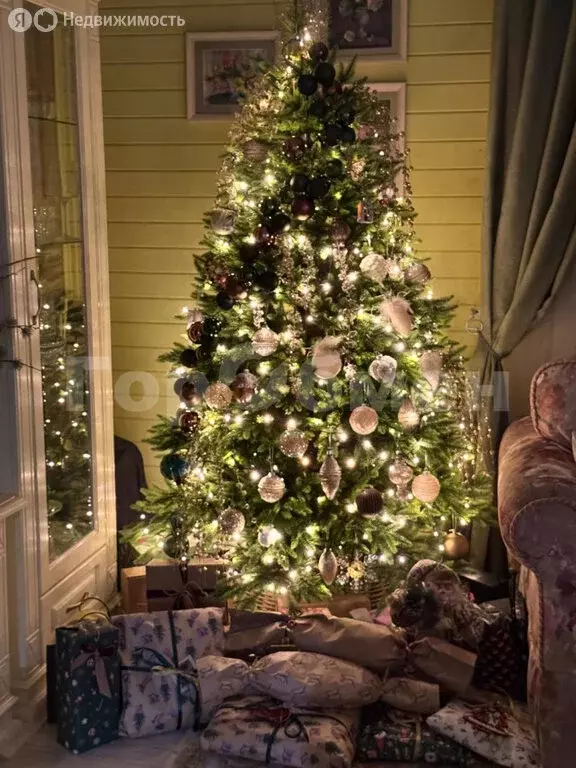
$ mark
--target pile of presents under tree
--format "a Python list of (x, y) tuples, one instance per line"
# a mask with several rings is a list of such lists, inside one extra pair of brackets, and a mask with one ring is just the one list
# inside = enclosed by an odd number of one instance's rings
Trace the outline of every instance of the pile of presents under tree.
[[(509, 768), (538, 767), (538, 750), (523, 700), (525, 696), (526, 658), (515, 617), (475, 603), (452, 569), (432, 561), (420, 561), (384, 606), (372, 611), (363, 595), (352, 595), (295, 615), (273, 612), (236, 610), (219, 605), (212, 592), (217, 568), (165, 563), (149, 566), (145, 575), (148, 609), (111, 617), (99, 601), (85, 600), (77, 621), (56, 630), (54, 706), (60, 744), (78, 754), (121, 737), (140, 738), (182, 729), (196, 729), (202, 750), (259, 764), (348, 768), (355, 762), (407, 762), (475, 767), (497, 764)], [(134, 598), (125, 579), (125, 610)]]

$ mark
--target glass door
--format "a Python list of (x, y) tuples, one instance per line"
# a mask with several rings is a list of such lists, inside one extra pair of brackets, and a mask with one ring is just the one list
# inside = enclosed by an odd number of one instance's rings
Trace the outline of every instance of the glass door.
[[(37, 30), (33, 25), (25, 34), (27, 90), (36, 268), (30, 275), (38, 292), (38, 315), (35, 319), (38, 328), (43, 407), (44, 452), (49, 558), (51, 562), (59, 558), (93, 531), (95, 522), (92, 500), (92, 437), (88, 321), (85, 272), (85, 245), (83, 221), (82, 186), (75, 28), (59, 22), (52, 31)], [(33, 14), (38, 8), (28, 4), (28, 8)]]

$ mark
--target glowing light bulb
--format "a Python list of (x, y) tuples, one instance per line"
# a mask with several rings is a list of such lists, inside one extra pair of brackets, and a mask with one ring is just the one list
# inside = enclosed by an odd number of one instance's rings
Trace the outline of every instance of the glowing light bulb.
[(269, 413), (265, 413), (263, 417), (263, 422), (266, 424), (270, 424), (274, 421), (274, 417)]
[(348, 439), (349, 437), (348, 433), (344, 430), (340, 430), (338, 433), (338, 439), (341, 443), (345, 443)]
[(350, 469), (354, 469), (356, 466), (356, 460), (352, 457), (348, 457), (345, 462), (346, 467)]
[(310, 457), (306, 456), (302, 456), (300, 460), (301, 464), (305, 467), (307, 467), (310, 465), (311, 461)]
[(295, 581), (297, 579), (298, 575), (297, 571), (293, 569), (288, 572), (288, 576), (291, 581)]
[(254, 482), (255, 482), (259, 481), (261, 477), (261, 473), (258, 470), (254, 469), (250, 471), (250, 479)]
[(243, 416), (239, 414), (235, 416), (234, 419), (235, 424), (240, 425), (243, 423)]
[(394, 489), (391, 488), (386, 491), (388, 497), (392, 498), (395, 496), (395, 492)]
[(389, 459), (389, 452), (387, 451), (381, 451), (379, 454), (379, 458), (383, 461), (385, 461)]
[(356, 505), (353, 503), (348, 503), (346, 506), (346, 508), (347, 512), (351, 513), (351, 514), (356, 512)]
[(406, 349), (406, 345), (405, 343), (400, 341), (401, 342), (397, 342), (394, 346), (395, 350), (400, 353), (404, 352)]
[(373, 446), (370, 440), (369, 439), (365, 439), (362, 444), (364, 449), (367, 450), (373, 449), (372, 448)]
[(332, 284), (327, 281), (321, 284), (323, 285), (321, 286), (323, 293), (328, 294), (330, 293), (332, 289)]
[(307, 547), (305, 551), (306, 556), (310, 558), (314, 556), (315, 554), (315, 549), (312, 547)]
[(398, 564), (402, 565), (406, 564), (407, 560), (407, 557), (404, 555), (399, 555), (397, 558), (397, 560)]
[(298, 426), (298, 422), (293, 418), (289, 418), (286, 423), (286, 426), (288, 430), (294, 430)]

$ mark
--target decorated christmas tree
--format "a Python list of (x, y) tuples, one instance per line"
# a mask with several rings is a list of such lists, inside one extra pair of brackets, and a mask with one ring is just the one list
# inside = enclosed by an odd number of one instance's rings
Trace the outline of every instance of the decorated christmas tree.
[(160, 419), (150, 440), (159, 453), (166, 486), (150, 489), (141, 505), (141, 523), (128, 533), (144, 560), (160, 552), (182, 561), (206, 554), (224, 555), (231, 564), (226, 578), (230, 595), (249, 604), (268, 591), (301, 600), (366, 587), (367, 581), (395, 584), (415, 560), (423, 556), (452, 559), (467, 555), (466, 526), (484, 505), (485, 478), (473, 471), (474, 432), (466, 401), (466, 383), (461, 350), (448, 337), (452, 309), (450, 300), (432, 297), (429, 268), (418, 259), (405, 151), (384, 104), (354, 75), (353, 66), (335, 65), (335, 55), (304, 26), (283, 48), (281, 64), (261, 76), (234, 124), (220, 175), (215, 209), (206, 218), (205, 253), (198, 258), (193, 309), (186, 311), (186, 336), (163, 359), (171, 364), (180, 405), (175, 419)]

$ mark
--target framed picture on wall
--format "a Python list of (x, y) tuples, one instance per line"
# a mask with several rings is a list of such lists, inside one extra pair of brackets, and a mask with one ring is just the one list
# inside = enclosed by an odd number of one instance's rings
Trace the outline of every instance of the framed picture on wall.
[[(389, 82), (385, 83), (368, 83), (366, 86), (376, 93), (379, 99), (387, 109), (391, 119), (393, 122), (392, 129), (395, 134), (399, 134), (397, 147), (400, 151), (404, 151), (405, 147), (406, 101), (406, 83), (402, 82)], [(396, 184), (400, 194), (403, 194), (404, 188), (404, 180), (402, 172), (396, 178)]]
[(404, 61), (407, 55), (408, 5), (408, 0), (329, 0), (329, 36), (331, 46), (337, 46), (344, 55), (363, 57), (374, 56), (391, 61)]
[(189, 120), (224, 118), (240, 110), (245, 86), (262, 73), (262, 66), (272, 65), (276, 58), (278, 31), (256, 31), (252, 32), (209, 33), (187, 33), (186, 38), (187, 96), (187, 112)]

